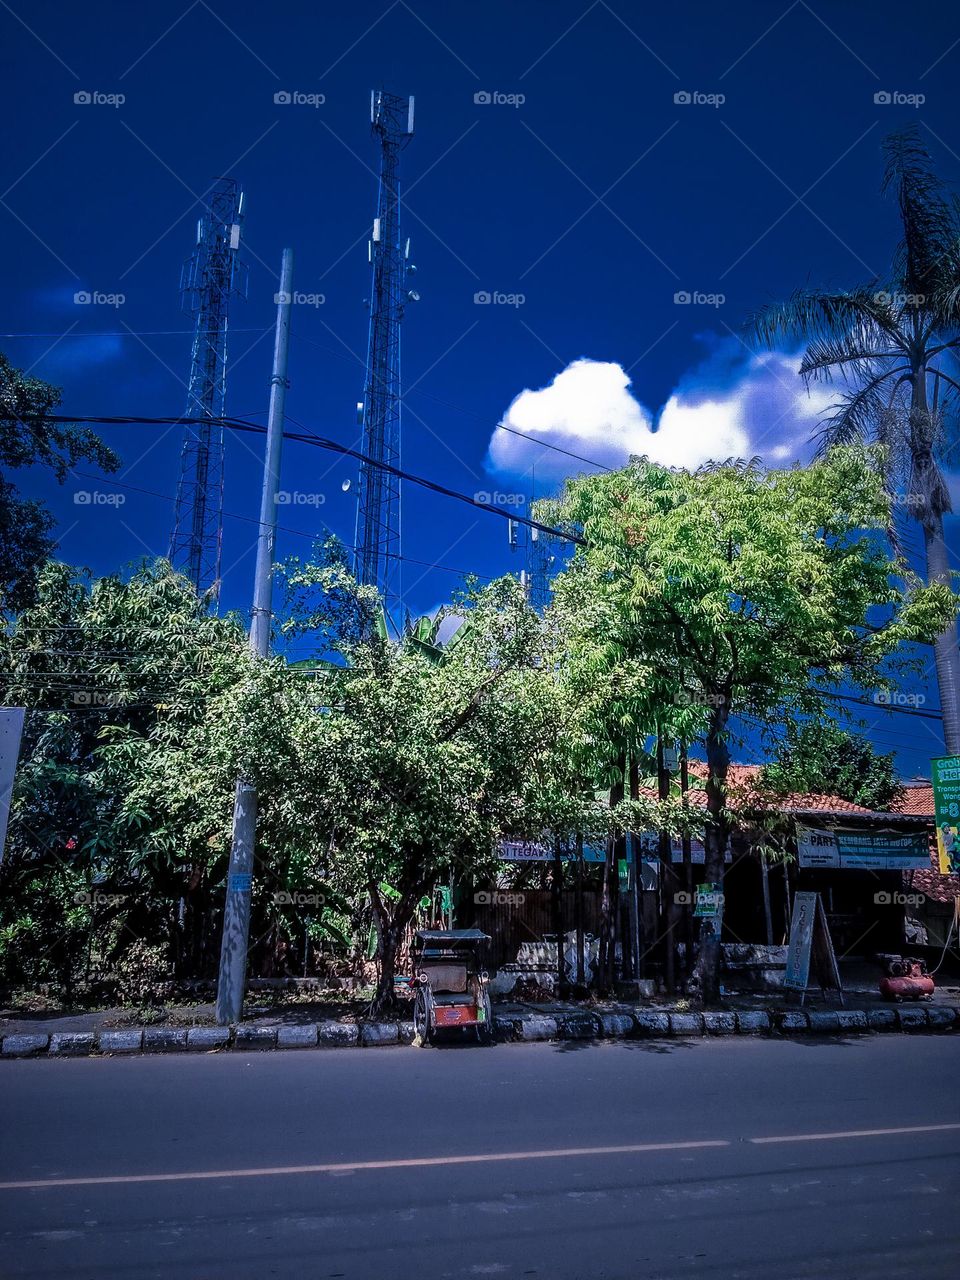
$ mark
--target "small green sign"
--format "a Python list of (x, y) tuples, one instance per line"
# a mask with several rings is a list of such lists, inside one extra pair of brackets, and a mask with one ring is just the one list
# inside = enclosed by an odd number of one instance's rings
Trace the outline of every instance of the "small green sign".
[(694, 915), (698, 918), (714, 918), (720, 915), (723, 898), (719, 883), (711, 882), (698, 885), (696, 889)]

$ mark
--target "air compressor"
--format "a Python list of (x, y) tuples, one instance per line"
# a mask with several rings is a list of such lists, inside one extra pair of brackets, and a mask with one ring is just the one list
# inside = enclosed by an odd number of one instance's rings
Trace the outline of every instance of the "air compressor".
[(893, 1001), (930, 999), (935, 989), (934, 979), (930, 974), (923, 959), (914, 957), (889, 956), (886, 962), (886, 975), (880, 979), (879, 989), (884, 998)]

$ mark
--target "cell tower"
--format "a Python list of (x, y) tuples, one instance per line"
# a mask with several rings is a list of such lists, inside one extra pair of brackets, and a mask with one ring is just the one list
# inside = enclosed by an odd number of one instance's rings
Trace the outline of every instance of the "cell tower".
[[(407, 287), (407, 274), (415, 270), (409, 260), (409, 241), (401, 243), (399, 159), (413, 132), (414, 98), (399, 97), (381, 90), (371, 93), (371, 125), (381, 150), (378, 203), (368, 253), (372, 268), (369, 333), (364, 398), (357, 408), (363, 427), (363, 452), (374, 462), (399, 467), (401, 433), (400, 326), (406, 302), (419, 296)], [(399, 478), (370, 463), (362, 463), (359, 477), (355, 570), (358, 581), (379, 588), (388, 616), (399, 608), (400, 489)]]
[(542, 614), (550, 600), (552, 592), (551, 579), (557, 571), (557, 540), (535, 528), (510, 520), (508, 524), (508, 536), (511, 550), (524, 552), (524, 565), (520, 580), (529, 603), (536, 612)]
[[(224, 413), (226, 375), (228, 307), (231, 296), (246, 296), (246, 269), (239, 252), (244, 198), (237, 181), (224, 177), (215, 183), (207, 209), (198, 222), (196, 247), (181, 272), (181, 298), (184, 311), (196, 316), (186, 411), (188, 417), (219, 419)], [(174, 522), (169, 555), (172, 564), (193, 581), (198, 592), (219, 591), (221, 551), (224, 442), (222, 423), (187, 424), (182, 449)]]

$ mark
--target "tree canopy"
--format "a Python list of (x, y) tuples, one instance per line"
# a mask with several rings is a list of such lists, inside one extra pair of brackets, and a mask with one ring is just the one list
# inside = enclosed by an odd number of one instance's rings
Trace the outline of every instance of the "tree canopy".
[(106, 471), (116, 470), (120, 461), (89, 428), (49, 422), (49, 415), (61, 404), (61, 390), (15, 369), (0, 352), (0, 609), (12, 613), (26, 606), (34, 597), (36, 574), (56, 546), (54, 518), (42, 502), (22, 498), (15, 484), (6, 477), (6, 471), (38, 466), (49, 470), (61, 485), (77, 462), (89, 461)]
[[(563, 498), (542, 508), (548, 518), (575, 527), (586, 543), (556, 583), (558, 605), (575, 596), (577, 606), (567, 610), (572, 652), (591, 656), (595, 668), (629, 681), (636, 709), (630, 716), (690, 741), (703, 740), (708, 761), (705, 878), (720, 884), (730, 828), (726, 778), (738, 719), (768, 732), (793, 715), (824, 714), (824, 697), (851, 683), (866, 689), (886, 687), (896, 671), (899, 649), (908, 642), (928, 641), (955, 616), (956, 600), (944, 585), (921, 588), (891, 554), (885, 537), (890, 504), (875, 458), (862, 448), (835, 449), (812, 467), (769, 471), (752, 462), (709, 465), (692, 474), (637, 459), (618, 471), (568, 481)], [(713, 946), (702, 945), (698, 967), (705, 995), (715, 994), (719, 923)]]

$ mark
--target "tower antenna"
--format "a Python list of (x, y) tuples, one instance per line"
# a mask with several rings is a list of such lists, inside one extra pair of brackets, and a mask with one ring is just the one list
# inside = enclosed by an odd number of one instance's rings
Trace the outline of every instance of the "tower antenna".
[[(414, 100), (375, 89), (371, 95), (371, 128), (380, 145), (380, 171), (378, 201), (369, 247), (372, 274), (368, 344), (364, 396), (357, 409), (363, 426), (363, 452), (373, 461), (399, 468), (401, 452), (401, 421), (400, 326), (406, 302), (418, 300), (417, 291), (407, 288), (407, 275), (416, 269), (409, 261), (409, 241), (401, 241), (399, 159), (413, 132)], [(400, 480), (381, 467), (363, 463), (359, 474), (355, 574), (360, 583), (377, 587), (388, 617), (400, 611)]]
[[(231, 296), (246, 296), (246, 268), (240, 256), (240, 234), (244, 211), (244, 197), (238, 183), (232, 178), (219, 178), (214, 185), (208, 206), (198, 222), (196, 247), (181, 269), (181, 299), (183, 310), (196, 316), (186, 410), (187, 417), (218, 419), (224, 415), (226, 375), (228, 306)], [(182, 447), (173, 532), (171, 536), (169, 557), (174, 566), (190, 578), (199, 593), (219, 594), (221, 558), (224, 440), (222, 424), (188, 423)]]

